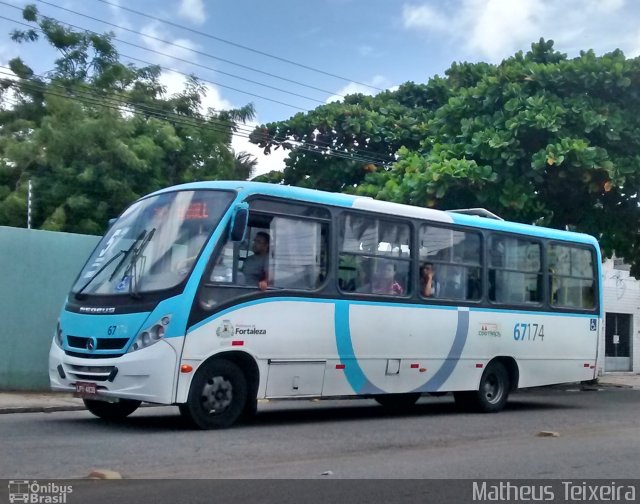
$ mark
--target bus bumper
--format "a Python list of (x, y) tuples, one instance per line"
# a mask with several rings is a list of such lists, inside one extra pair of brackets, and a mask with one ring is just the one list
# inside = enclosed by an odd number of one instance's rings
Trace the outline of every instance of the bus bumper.
[(49, 357), (49, 373), (51, 390), (76, 393), (76, 383), (95, 385), (95, 396), (89, 397), (97, 399), (122, 398), (162, 404), (172, 404), (177, 370), (177, 355), (172, 345), (165, 341), (160, 341), (146, 348), (114, 358), (90, 359), (66, 355), (64, 351), (53, 342)]

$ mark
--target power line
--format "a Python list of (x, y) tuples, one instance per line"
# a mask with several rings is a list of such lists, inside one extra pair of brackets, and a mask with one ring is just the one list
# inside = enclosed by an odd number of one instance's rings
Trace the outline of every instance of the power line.
[(155, 16), (113, 3), (107, 0), (96, 0), (116, 8), (130, 12), (186, 31), (239, 48), (280, 61), (296, 66), (332, 77), (345, 81), (365, 86), (378, 91), (384, 91), (383, 89), (364, 83), (360, 82), (319, 69), (297, 62), (275, 55), (265, 52), (231, 41), (203, 32)]
[[(258, 98), (306, 112), (308, 110), (301, 107), (277, 100), (229, 86), (224, 84), (217, 83), (209, 80), (201, 79), (202, 80), (224, 88), (230, 89), (237, 92)], [(124, 43), (145, 50), (156, 53), (180, 60), (179, 58), (164, 54), (154, 50), (145, 48), (142, 46), (120, 40)], [(69, 23), (64, 23), (69, 26), (92, 34), (99, 35), (98, 33)], [(0, 16), (0, 19), (7, 20), (13, 22), (32, 28), (31, 25), (8, 18), (4, 16)], [(0, 4), (11, 6), (10, 5), (0, 0)], [(147, 62), (149, 64), (160, 67), (160, 65), (157, 65)], [(189, 63), (186, 59), (181, 61)], [(195, 63), (191, 63), (198, 66), (202, 66)], [(48, 18), (57, 21), (59, 21), (53, 18)], [(38, 28), (37, 31), (44, 31)], [(176, 71), (178, 73), (184, 74), (185, 73)], [(138, 61), (143, 61), (145, 60), (138, 59)]]
[[(170, 111), (144, 104), (128, 101), (123, 98), (119, 98), (114, 96), (108, 97), (90, 91), (74, 90), (75, 95), (69, 95), (67, 87), (61, 84), (51, 82), (46, 85), (33, 79), (24, 79), (21, 81), (15, 81), (15, 87), (26, 84), (27, 88), (40, 91), (64, 98), (79, 101), (86, 104), (96, 104), (107, 103), (114, 106), (109, 108), (115, 108), (120, 111), (124, 108), (130, 107), (134, 110), (127, 110), (134, 114), (136, 109), (152, 116), (178, 124), (189, 126), (202, 127), (207, 126), (210, 120), (216, 128), (216, 131), (234, 133), (228, 130), (238, 126), (230, 122), (226, 122), (218, 118), (204, 116), (201, 118), (193, 118)], [(59, 88), (62, 91), (68, 92), (66, 94), (54, 93), (49, 87)], [(0, 73), (8, 76), (13, 75), (12, 73), (0, 71)], [(0, 66), (0, 69), (11, 70), (7, 67)], [(41, 78), (45, 76), (34, 74)]]
[[(190, 64), (214, 71), (218, 71), (210, 67), (176, 57), (132, 43), (118, 39), (123, 43), (138, 48), (161, 55), (165, 56)], [(247, 94), (294, 108), (305, 111), (306, 110), (287, 103), (282, 102), (244, 91), (209, 80), (197, 76), (199, 80)], [(184, 75), (189, 76), (189, 74), (173, 69), (154, 64), (148, 61), (138, 58), (120, 53), (124, 57), (147, 64), (156, 66), (163, 69)], [(319, 141), (315, 141), (312, 145), (317, 146), (324, 147), (328, 149), (334, 149), (335, 147), (328, 143)], [(77, 29), (98, 35), (98, 33), (87, 29), (83, 27), (64, 22), (67, 25)], [(349, 150), (356, 152), (360, 152), (369, 157), (373, 154), (368, 151), (355, 148)], [(31, 28), (31, 25), (4, 17), (0, 16), (1, 19), (5, 19)], [(384, 160), (376, 161), (376, 162), (385, 164), (393, 160)], [(54, 18), (48, 18), (58, 22), (63, 22)], [(4, 2), (0, 0), (0, 4), (10, 5)], [(39, 31), (43, 32), (43, 30), (37, 28)], [(308, 100), (313, 98), (306, 97)], [(15, 8), (20, 10), (19, 6)], [(280, 90), (286, 92), (288, 91)]]
[[(321, 147), (329, 149), (334, 149), (335, 147), (329, 143), (318, 141), (314, 141), (312, 145)], [(121, 55), (130, 59), (144, 63), (152, 65), (154, 64), (142, 59), (122, 54)], [(376, 155), (367, 151), (355, 148), (350, 149), (350, 150), (357, 153), (361, 153), (367, 156)], [(0, 19), (4, 19), (31, 28), (31, 25), (15, 20), (1, 16), (0, 15)], [(180, 74), (188, 76), (189, 74), (184, 73), (170, 68), (163, 67), (159, 65), (154, 65), (166, 70), (173, 71)], [(69, 24), (68, 25), (80, 30), (81, 30), (98, 35), (97, 33), (75, 25)], [(215, 85), (219, 85), (223, 87), (229, 87), (227, 86), (218, 84), (218, 83), (198, 77), (201, 80)], [(391, 160), (385, 160), (381, 159), (374, 162), (384, 164), (389, 162)], [(124, 43), (138, 47), (142, 47), (125, 41)], [(39, 31), (44, 33), (42, 29), (36, 28)], [(262, 97), (270, 101), (275, 101), (268, 98)], [(0, 5), (5, 2), (0, 1)], [(289, 106), (294, 107), (293, 105), (287, 104)], [(53, 18), (49, 18), (58, 21), (60, 21)], [(249, 130), (248, 133), (249, 133), (254, 130)], [(247, 93), (257, 97), (251, 93)], [(157, 52), (156, 50), (151, 52)], [(282, 103), (281, 101), (276, 103)]]
[[(39, 2), (70, 13), (101, 23), (153, 40), (175, 47), (212, 59), (220, 61), (242, 68), (288, 82), (328, 94), (343, 97), (345, 96), (294, 80), (261, 70), (255, 68), (247, 65), (242, 64), (182, 45), (178, 44), (147, 34), (107, 21), (71, 10), (61, 6), (56, 5), (45, 0), (36, 0)], [(2, 4), (12, 6), (4, 2), (0, 2)], [(121, 41), (123, 39), (113, 37)]]
[[(172, 56), (166, 55), (175, 59), (195, 66), (214, 71), (221, 74), (226, 75), (271, 89), (322, 104), (326, 104), (323, 101), (276, 87), (238, 76), (210, 67), (176, 57)], [(157, 66), (162, 69), (190, 77), (190, 74), (171, 68), (160, 65), (128, 55), (120, 52), (120, 55), (131, 60), (136, 61), (150, 65)], [(222, 87), (229, 87), (222, 84), (199, 77), (198, 78), (199, 80), (213, 84)], [(290, 107), (304, 111), (308, 110), (289, 104), (284, 104)], [(128, 42), (122, 41), (120, 41), (126, 43)]]
[[(192, 118), (145, 104), (135, 103), (122, 98), (113, 97), (109, 98), (89, 91), (76, 90), (77, 97), (55, 93), (47, 89), (47, 87), (36, 81), (26, 80), (33, 83), (32, 88), (50, 93), (55, 96), (80, 101), (86, 104), (100, 105), (105, 101), (109, 103), (111, 108), (121, 112), (124, 106), (133, 108), (128, 112), (135, 113), (138, 108), (144, 113), (156, 118), (181, 125), (208, 129), (221, 133), (228, 134), (231, 127), (231, 134), (240, 138), (250, 139), (254, 128), (245, 128), (233, 122), (229, 123), (215, 117), (207, 116), (200, 118)], [(336, 149), (329, 144), (315, 141), (311, 143), (284, 137), (280, 139), (276, 136), (266, 135), (266, 140), (278, 144), (285, 143), (291, 143), (295, 149), (313, 153), (333, 156), (373, 164), (388, 165), (392, 160), (377, 157), (376, 154), (353, 148), (345, 152)], [(60, 84), (50, 83), (48, 84), (67, 92), (67, 87)], [(6, 72), (0, 72), (6, 75), (13, 75)], [(0, 68), (9, 68), (0, 66)]]
[[(141, 104), (137, 104), (116, 98), (108, 98), (89, 92), (76, 91), (77, 95), (73, 96), (54, 92), (45, 85), (37, 81), (29, 79), (14, 82), (34, 90), (41, 91), (52, 95), (81, 103), (87, 105), (93, 105), (107, 108), (121, 112), (125, 105), (133, 108), (127, 112), (137, 115), (147, 115), (176, 124), (207, 129), (217, 133), (228, 134), (242, 138), (249, 138), (249, 134), (244, 134), (233, 131), (235, 125), (221, 122), (218, 118), (218, 123), (212, 118), (208, 119), (191, 118), (167, 111)], [(386, 165), (390, 163), (374, 158), (367, 158), (352, 154), (335, 150), (330, 148), (284, 138), (280, 140), (273, 137), (268, 139), (278, 143), (286, 142), (295, 144), (295, 149), (303, 152), (332, 157), (336, 157), (365, 164), (380, 164)], [(66, 90), (61, 84), (50, 83), (49, 86), (54, 86)], [(4, 75), (13, 76), (12, 73), (0, 71)], [(0, 68), (10, 69), (0, 66)]]

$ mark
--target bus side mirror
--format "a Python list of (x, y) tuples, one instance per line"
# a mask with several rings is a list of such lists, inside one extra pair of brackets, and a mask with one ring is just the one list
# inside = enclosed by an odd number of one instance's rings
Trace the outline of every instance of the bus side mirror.
[(230, 229), (230, 240), (234, 242), (238, 242), (243, 240), (247, 229), (249, 211), (247, 203), (241, 203), (235, 206)]

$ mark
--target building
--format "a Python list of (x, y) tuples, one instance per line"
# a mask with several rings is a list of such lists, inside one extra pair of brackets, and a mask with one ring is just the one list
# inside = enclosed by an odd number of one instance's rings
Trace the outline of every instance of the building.
[(629, 275), (629, 266), (625, 264), (622, 259), (614, 258), (605, 260), (602, 266), (603, 278), (603, 297), (605, 326), (601, 334), (597, 365), (599, 374), (624, 371), (640, 373), (640, 282)]

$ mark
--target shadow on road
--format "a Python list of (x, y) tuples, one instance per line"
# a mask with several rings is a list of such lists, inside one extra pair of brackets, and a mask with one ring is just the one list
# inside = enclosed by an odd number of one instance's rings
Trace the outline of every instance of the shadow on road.
[[(390, 418), (443, 417), (452, 416), (459, 417), (472, 415), (485, 416), (486, 414), (461, 411), (454, 401), (452, 395), (441, 397), (424, 397), (411, 408), (394, 411), (381, 406), (369, 399), (354, 400), (272, 401), (260, 404), (256, 417), (239, 422), (234, 429), (267, 427), (329, 422), (347, 422)], [(142, 407), (131, 417), (119, 422), (110, 422), (93, 417), (87, 412), (83, 412), (82, 417), (50, 419), (54, 422), (73, 423), (80, 430), (86, 431), (107, 426), (116, 432), (141, 430), (147, 433), (167, 431), (187, 431), (192, 429), (182, 418), (175, 407)], [(542, 395), (523, 391), (513, 395), (500, 415), (507, 415), (511, 413), (534, 412), (549, 410), (573, 410), (587, 407), (575, 402), (566, 401), (567, 394), (553, 392)]]

